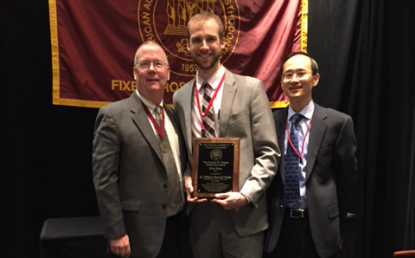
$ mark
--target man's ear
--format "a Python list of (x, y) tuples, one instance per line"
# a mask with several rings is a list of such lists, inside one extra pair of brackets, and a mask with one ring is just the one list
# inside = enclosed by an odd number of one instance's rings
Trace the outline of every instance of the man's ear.
[(225, 37), (223, 37), (221, 41), (221, 45), (220, 45), (222, 50), (225, 49), (226, 43), (225, 45), (226, 41)]
[(187, 39), (186, 41), (186, 45), (187, 51), (191, 52), (190, 51), (190, 39)]
[(320, 78), (320, 74), (319, 73), (315, 73), (317, 74), (313, 75), (313, 87), (317, 86), (318, 83)]
[(137, 80), (138, 76), (137, 74), (138, 74), (137, 68), (134, 66), (133, 69), (133, 74), (134, 80)]

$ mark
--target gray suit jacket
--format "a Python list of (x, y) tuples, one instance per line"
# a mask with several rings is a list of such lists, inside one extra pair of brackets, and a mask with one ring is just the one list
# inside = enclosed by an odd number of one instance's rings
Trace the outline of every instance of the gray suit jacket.
[[(163, 239), (166, 221), (167, 185), (167, 173), (163, 164), (161, 151), (157, 139), (137, 94), (133, 92), (129, 98), (102, 107), (97, 115), (93, 143), (93, 176), (98, 204), (105, 227), (105, 238), (117, 237), (125, 234), (129, 234), (133, 257), (156, 257), (160, 249)], [(165, 109), (177, 132), (179, 132), (179, 125), (175, 121), (172, 110), (165, 105)], [(182, 171), (185, 171), (186, 159), (186, 150), (181, 140), (181, 157)], [(178, 138), (182, 140), (180, 132)]]
[[(243, 236), (250, 235), (265, 230), (268, 226), (265, 191), (274, 177), (277, 164), (280, 154), (277, 142), (273, 120), (268, 98), (264, 90), (262, 82), (255, 78), (236, 75), (226, 70), (220, 114), (219, 137), (233, 137), (240, 138), (240, 145), (239, 184), (240, 192), (248, 196), (252, 203), (237, 210), (230, 211), (230, 216), (237, 232)], [(189, 160), (192, 160), (192, 154), (191, 109), (194, 101), (193, 88), (195, 79), (193, 79), (175, 93), (173, 99), (175, 110), (178, 114), (189, 156)]]
[[(345, 230), (340, 225), (346, 219), (347, 213), (351, 211), (351, 204), (356, 176), (357, 165), (355, 156), (356, 146), (352, 117), (332, 109), (324, 108), (316, 104), (309, 133), (309, 139), (306, 170), (306, 189), (307, 203), (311, 232), (318, 254), (322, 257), (329, 257), (340, 250), (342, 243), (341, 233)], [(283, 217), (284, 164), (280, 164), (277, 174), (267, 192), (268, 199), (269, 219), (270, 226), (266, 233), (264, 251), (271, 252), (275, 247), (279, 238)], [(288, 113), (288, 108), (273, 112), (280, 146), (284, 146), (286, 124)]]

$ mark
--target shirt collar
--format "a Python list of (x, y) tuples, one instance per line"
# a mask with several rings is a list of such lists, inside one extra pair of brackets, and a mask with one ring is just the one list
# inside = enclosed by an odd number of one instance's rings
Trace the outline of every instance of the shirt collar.
[[(213, 74), (206, 80), (212, 88), (214, 92), (216, 89), (219, 85), (218, 85), (221, 79), (225, 72), (225, 69), (223, 65), (221, 65), (221, 67)], [(197, 72), (196, 79), (196, 85), (199, 92), (203, 91), (202, 90), (201, 88), (205, 80), (200, 77), (198, 73)]]
[[(151, 101), (147, 99), (143, 96), (140, 94), (138, 90), (135, 91), (138, 96), (143, 103), (147, 106), (148, 110), (150, 110), (151, 113), (153, 113), (153, 111), (156, 106), (156, 105), (151, 102)], [(163, 99), (158, 105), (158, 106), (163, 107)]]
[[(313, 101), (312, 99), (309, 104), (303, 108), (300, 112), (297, 112), (307, 118), (309, 120), (311, 119), (313, 114), (315, 105)], [(287, 120), (290, 121), (291, 116), (292, 116), (297, 113), (289, 106), (288, 113), (288, 115)]]

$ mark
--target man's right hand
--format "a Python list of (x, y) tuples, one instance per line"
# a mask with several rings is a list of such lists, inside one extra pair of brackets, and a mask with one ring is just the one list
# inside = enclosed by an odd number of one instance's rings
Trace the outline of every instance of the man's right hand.
[(112, 253), (118, 256), (123, 257), (129, 257), (131, 254), (131, 250), (129, 240), (129, 238), (127, 234), (126, 234), (122, 236), (121, 237), (109, 239), (110, 247)]
[(184, 179), (184, 185), (187, 195), (187, 202), (192, 203), (202, 203), (207, 201), (207, 199), (206, 198), (200, 199), (197, 197), (192, 197), (192, 194), (194, 190), (192, 183), (192, 178), (189, 176), (185, 176)]

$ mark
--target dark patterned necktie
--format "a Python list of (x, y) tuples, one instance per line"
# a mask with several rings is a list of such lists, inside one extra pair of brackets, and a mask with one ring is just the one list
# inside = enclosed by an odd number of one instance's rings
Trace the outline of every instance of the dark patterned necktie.
[[(163, 141), (157, 136), (160, 146), (163, 146), (162, 151), (163, 162), (167, 172), (167, 182), (168, 196), (167, 215), (170, 216), (177, 214), (181, 210), (184, 205), (183, 193), (181, 190), (181, 184), (175, 161), (168, 137), (166, 130)], [(161, 123), (161, 112), (163, 112), (162, 107), (156, 106), (153, 113), (156, 121), (160, 127)]]
[[(303, 116), (300, 114), (294, 114), (290, 119), (291, 123), (290, 132), (290, 138), (292, 143), (292, 147), (288, 141), (286, 153), (284, 157), (285, 171), (284, 197), (284, 206), (293, 208), (292, 207), (300, 200), (299, 183), (300, 175), (301, 171), (300, 164), (300, 157), (296, 154), (299, 153), (301, 136), (300, 132), (297, 128), (299, 123)], [(297, 151), (297, 153), (291, 148), (294, 147)]]
[[(205, 128), (205, 135), (202, 137), (211, 138), (216, 137), (215, 125), (214, 114), (213, 105), (212, 105), (209, 110), (208, 114), (206, 116), (203, 120), (203, 124)], [(211, 93), (213, 89), (212, 88), (206, 81), (202, 86), (204, 89), (203, 99), (202, 106), (202, 113), (204, 114), (205, 110), (206, 110), (208, 105), (211, 100)]]

